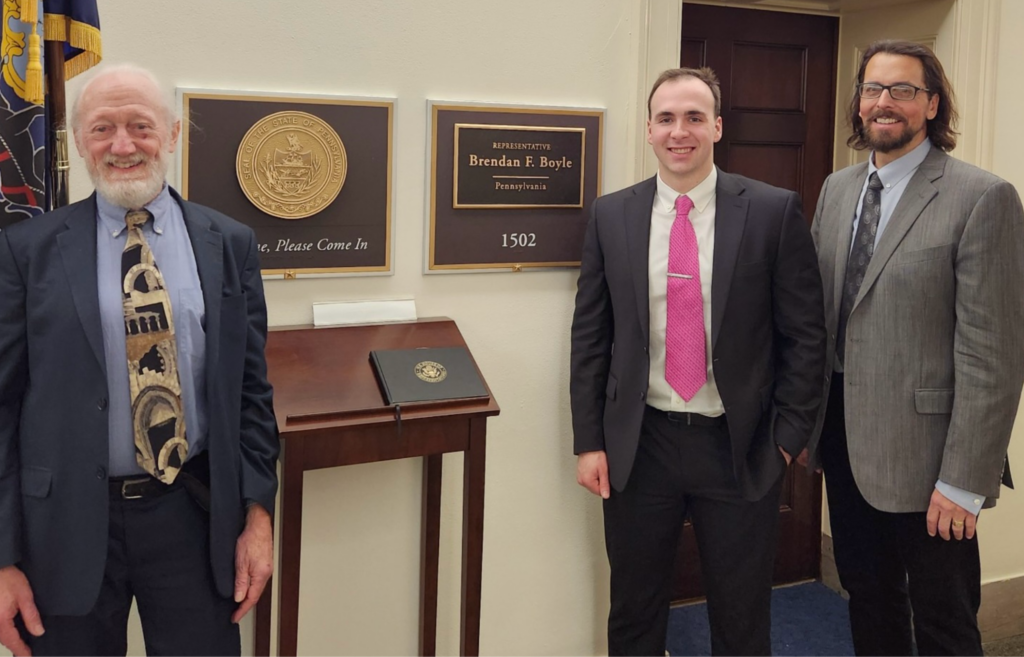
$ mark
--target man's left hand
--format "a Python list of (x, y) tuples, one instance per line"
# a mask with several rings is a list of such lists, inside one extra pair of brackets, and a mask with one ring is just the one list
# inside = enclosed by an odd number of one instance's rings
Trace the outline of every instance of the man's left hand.
[(932, 494), (926, 517), (928, 535), (935, 536), (937, 532), (945, 540), (950, 540), (952, 534), (958, 541), (964, 538), (972, 539), (975, 534), (977, 517), (945, 496), (936, 489)]
[(260, 504), (253, 504), (248, 508), (245, 528), (236, 543), (234, 600), (239, 604), (231, 619), (233, 623), (238, 623), (258, 601), (273, 571), (273, 530), (269, 513)]

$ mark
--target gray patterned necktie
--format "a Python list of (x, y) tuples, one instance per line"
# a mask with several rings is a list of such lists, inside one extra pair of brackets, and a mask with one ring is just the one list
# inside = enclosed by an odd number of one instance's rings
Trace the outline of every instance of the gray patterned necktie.
[(141, 227), (153, 217), (146, 209), (127, 212), (127, 241), (122, 255), (123, 293), (128, 370), (137, 461), (144, 470), (166, 484), (172, 483), (186, 459), (188, 450), (177, 360), (177, 353), (170, 297)]
[(875, 171), (869, 179), (860, 214), (858, 226), (854, 239), (847, 266), (839, 317), (836, 350), (841, 363), (845, 363), (845, 345), (847, 324), (852, 308), (863, 282), (865, 273), (872, 257), (881, 213), (880, 196), (883, 185)]

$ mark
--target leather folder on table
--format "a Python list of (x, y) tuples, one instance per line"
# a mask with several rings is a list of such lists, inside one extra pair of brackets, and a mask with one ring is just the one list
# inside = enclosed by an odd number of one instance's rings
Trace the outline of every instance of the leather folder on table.
[(389, 405), (459, 399), (486, 398), (488, 393), (469, 351), (464, 347), (437, 347), (428, 348), (370, 351), (370, 359), (385, 401)]

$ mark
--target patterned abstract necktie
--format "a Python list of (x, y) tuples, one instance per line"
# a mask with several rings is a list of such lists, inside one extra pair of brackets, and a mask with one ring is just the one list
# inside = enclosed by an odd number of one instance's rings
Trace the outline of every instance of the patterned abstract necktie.
[(876, 172), (871, 174), (861, 208), (858, 227), (855, 235), (848, 262), (845, 279), (838, 323), (837, 354), (841, 363), (845, 363), (845, 346), (847, 323), (854, 304), (864, 279), (865, 272), (872, 257), (881, 213), (880, 197), (883, 186)]
[(141, 227), (153, 217), (147, 210), (132, 210), (126, 214), (127, 241), (122, 257), (123, 302), (134, 441), (137, 461), (144, 470), (167, 485), (173, 482), (186, 458), (188, 448), (185, 435), (185, 420), (177, 362), (177, 354), (170, 297)]
[(679, 196), (676, 201), (676, 218), (672, 226), (670, 235), (666, 298), (667, 303), (666, 336), (665, 342), (666, 356), (665, 378), (671, 387), (686, 401), (690, 401), (705, 383), (707, 378), (704, 312), (697, 241), (694, 228), (688, 216), (694, 204), (687, 196)]

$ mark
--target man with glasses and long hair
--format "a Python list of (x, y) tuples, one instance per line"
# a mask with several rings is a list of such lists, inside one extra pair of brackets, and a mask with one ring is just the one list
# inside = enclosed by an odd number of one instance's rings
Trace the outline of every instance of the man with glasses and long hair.
[(1006, 453), (1024, 381), (1024, 210), (1013, 186), (1000, 178), (949, 156), (957, 140), (955, 98), (940, 62), (929, 48), (912, 42), (881, 41), (864, 52), (849, 109), (851, 148), (871, 150), (869, 161), (832, 174), (823, 185), (812, 228), (824, 285), (829, 344), (824, 386), (827, 399), (802, 462), (825, 473), (836, 561), (841, 583), (849, 593), (853, 642), (857, 655), (899, 655), (918, 654), (982, 655), (977, 616), (980, 600), (980, 563), (976, 530), (980, 509), (994, 505), (1002, 482), (1010, 484)]

